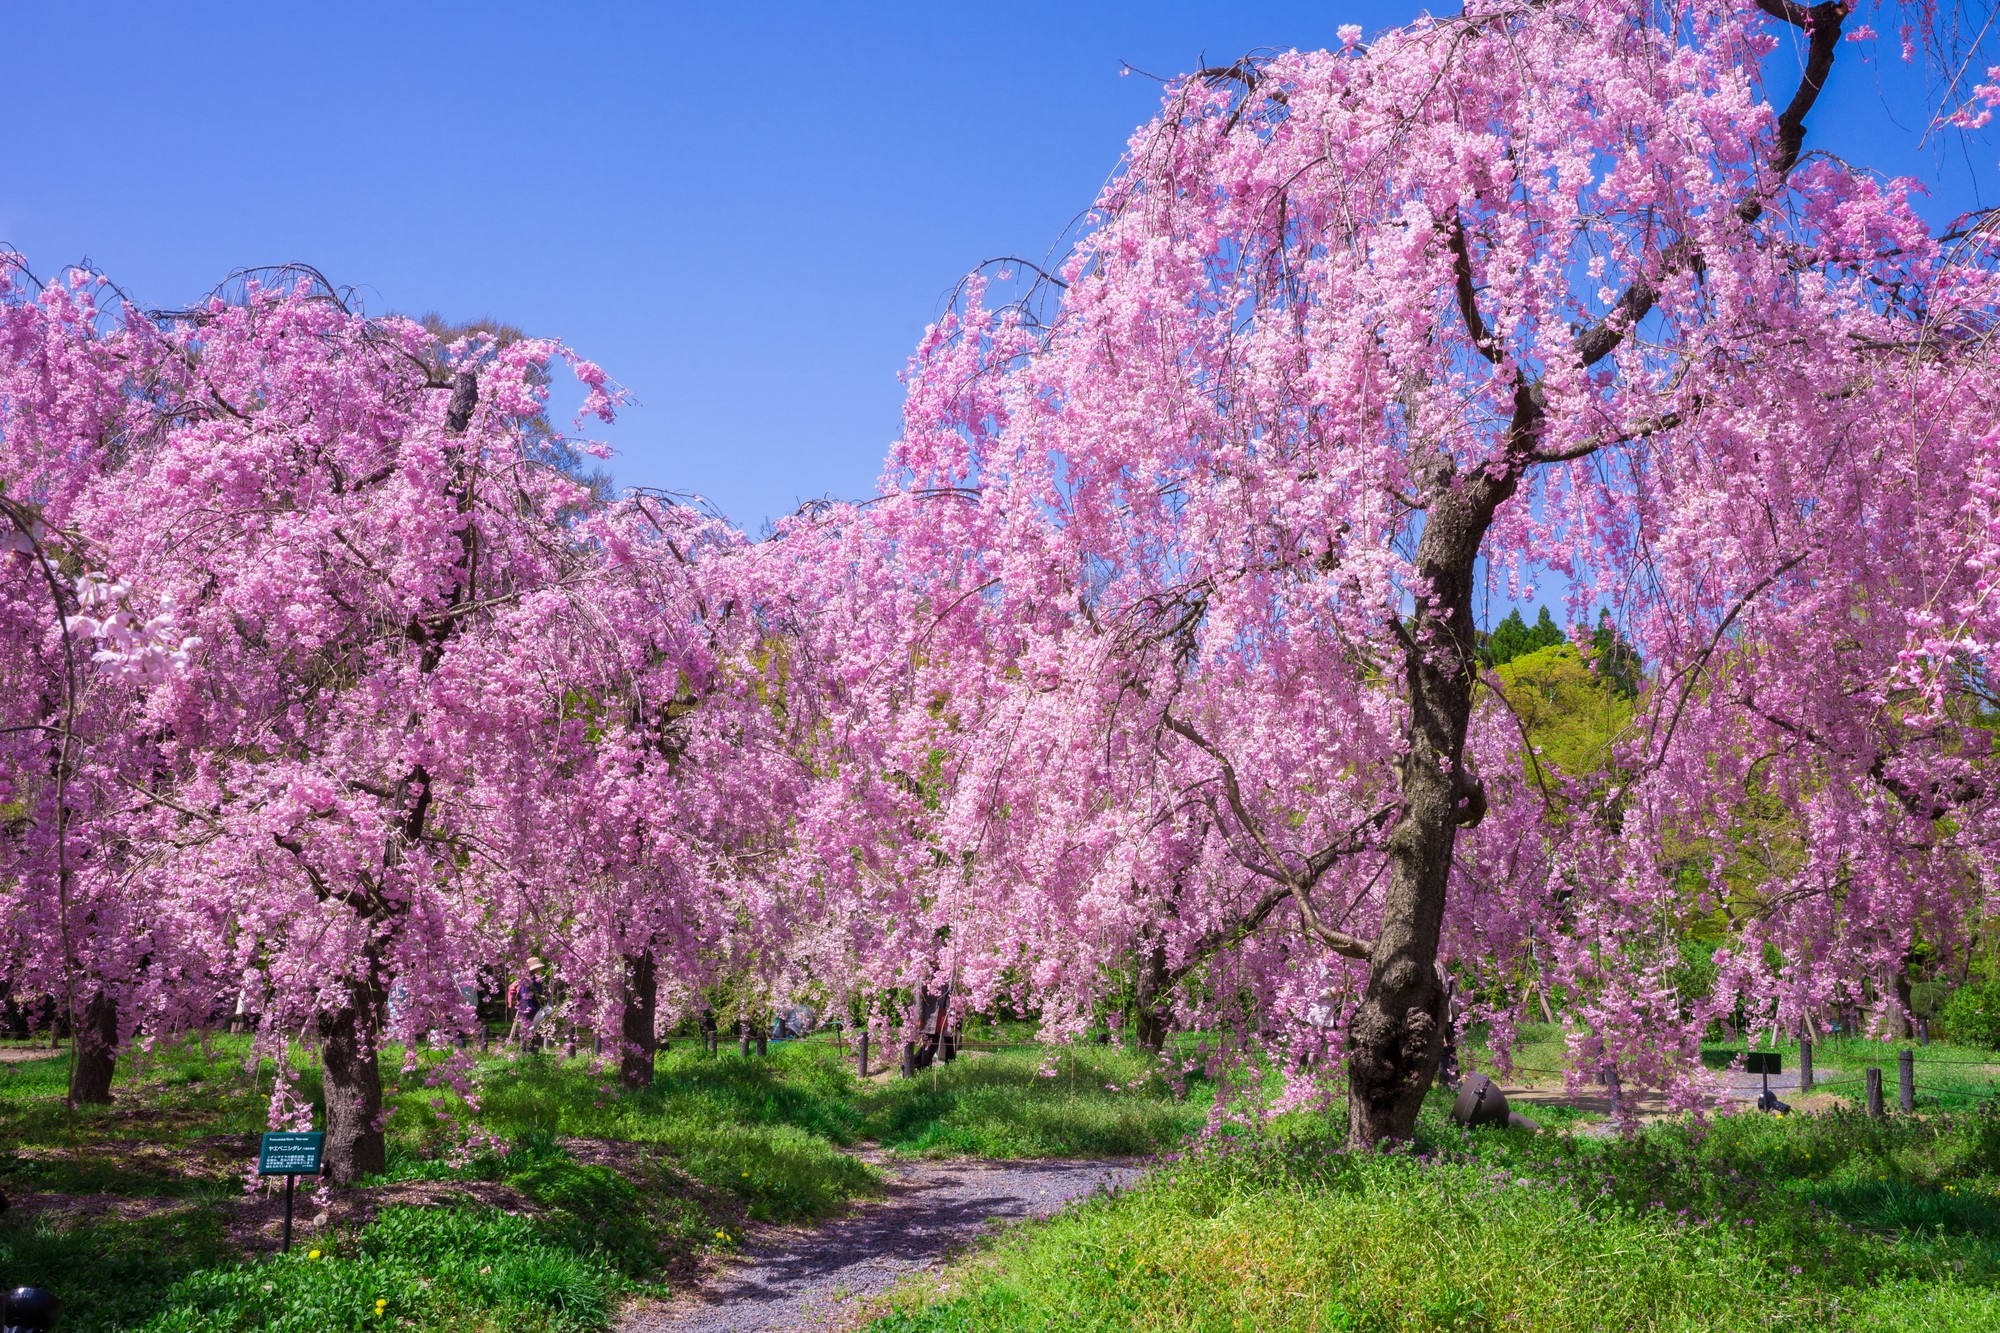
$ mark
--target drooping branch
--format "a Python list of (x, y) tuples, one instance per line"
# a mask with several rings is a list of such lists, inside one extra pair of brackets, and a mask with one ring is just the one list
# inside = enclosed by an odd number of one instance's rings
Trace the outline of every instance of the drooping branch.
[(1209, 754), (1219, 766), (1226, 801), (1237, 820), (1257, 844), (1265, 864), (1253, 863), (1231, 850), (1243, 867), (1277, 884), (1258, 899), (1249, 912), (1233, 924), (1208, 931), (1193, 947), (1170, 977), (1174, 982), (1215, 952), (1250, 935), (1287, 898), (1295, 899), (1307, 932), (1335, 953), (1364, 961), (1371, 956), (1374, 943), (1323, 924), (1310, 898), (1310, 892), (1334, 865), (1368, 845), (1370, 830), (1379, 830), (1400, 806), (1392, 802), (1369, 814), (1328, 845), (1306, 856), (1302, 871), (1293, 871), (1271, 844), (1258, 821), (1249, 813), (1233, 763), (1199, 729), (1167, 712), (1162, 724)]
[(1887, 756), (1879, 753), (1867, 770), (1869, 776), (1892, 795), (1905, 810), (1914, 817), (1935, 823), (1962, 806), (1985, 796), (1987, 791), (1980, 783), (1961, 778), (1946, 791), (1943, 782), (1930, 782), (1924, 792), (1888, 771), (1886, 766)]
[[(1778, 118), (1776, 142), (1768, 163), (1774, 188), (1782, 183), (1799, 159), (1805, 135), (1805, 120), (1823, 89), (1835, 60), (1842, 27), (1851, 7), (1837, 0), (1828, 0), (1809, 8), (1790, 0), (1757, 0), (1759, 9), (1808, 33), (1806, 61), (1794, 96)], [(1738, 205), (1738, 215), (1748, 224), (1762, 216), (1764, 201), (1752, 196)]]
[(1448, 234), (1448, 243), (1452, 254), (1457, 301), (1472, 344), (1487, 361), (1497, 364), (1502, 359), (1498, 341), (1488, 328), (1479, 310), (1467, 239), (1462, 220), (1455, 217)]
[(1664, 734), (1650, 763), (1656, 765), (1664, 760), (1673, 735), (1695, 687), (1724, 636), (1750, 602), (1767, 590), (1792, 569), (1804, 561), (1808, 553), (1803, 552), (1786, 560), (1738, 598), (1718, 624), (1704, 647), (1678, 675), (1680, 688)]

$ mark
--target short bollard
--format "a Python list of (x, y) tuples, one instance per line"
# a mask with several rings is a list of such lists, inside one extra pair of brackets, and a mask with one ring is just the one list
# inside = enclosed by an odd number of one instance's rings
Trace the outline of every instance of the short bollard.
[(903, 1078), (913, 1078), (915, 1073), (915, 1042), (906, 1042), (904, 1046), (901, 1073)]
[(62, 1302), (48, 1290), (31, 1287), (18, 1287), (0, 1298), (0, 1327), (7, 1333), (44, 1333), (54, 1327), (62, 1309)]
[(1906, 1048), (1898, 1052), (1899, 1076), (1899, 1107), (1902, 1112), (1909, 1113), (1914, 1112), (1914, 1059), (1912, 1050)]
[(1800, 1091), (1802, 1095), (1811, 1091), (1813, 1086), (1812, 1041), (1808, 1039), (1801, 1039), (1799, 1043), (1799, 1065)]
[(1882, 1072), (1879, 1067), (1868, 1067), (1865, 1072), (1867, 1114), (1876, 1119), (1885, 1116), (1882, 1087)]
[(749, 1022), (745, 1020), (740, 1024), (739, 1033), (739, 1053), (741, 1058), (748, 1059), (751, 1051), (751, 1034)]
[(868, 1077), (869, 1049), (869, 1032), (864, 1027), (858, 1035), (857, 1048), (857, 1076), (864, 1079)]

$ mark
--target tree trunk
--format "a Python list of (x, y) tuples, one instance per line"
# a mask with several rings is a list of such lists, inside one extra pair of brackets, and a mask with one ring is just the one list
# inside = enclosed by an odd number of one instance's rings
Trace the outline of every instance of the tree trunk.
[(620, 1080), (624, 1087), (638, 1089), (653, 1086), (657, 1042), (655, 1031), (657, 1003), (657, 973), (655, 956), (648, 950), (638, 955), (626, 955), (624, 961), (625, 992), (621, 1033), (623, 1041), (620, 1066)]
[(1163, 1049), (1167, 1033), (1167, 1020), (1161, 1010), (1168, 986), (1168, 970), (1164, 943), (1154, 942), (1149, 949), (1142, 948), (1135, 988), (1134, 1021), (1134, 1041), (1139, 1050), (1156, 1055)]
[(1910, 1021), (1912, 990), (1906, 966), (1900, 966), (1894, 972), (1885, 1009), (1884, 1023), (1886, 1034), (1891, 1040), (1901, 1041), (1910, 1039), (1914, 1035)]
[[(1388, 841), (1389, 878), (1380, 931), (1371, 954), (1369, 980), (1349, 1031), (1350, 1146), (1361, 1148), (1412, 1137), (1418, 1111), (1436, 1075), (1442, 1051), (1446, 999), (1436, 963), (1457, 828), (1477, 822), (1484, 809), (1484, 794), (1462, 761), (1476, 675), (1472, 596), (1478, 551), (1496, 507), (1514, 493), (1518, 480), (1514, 471), (1457, 473), (1448, 460), (1438, 459), (1426, 481), (1432, 499), (1416, 554), (1413, 611), (1403, 626), (1410, 724), (1400, 775), (1402, 810)], [(1524, 395), (1518, 395), (1514, 442), (1532, 439), (1536, 409)]]
[(79, 1025), (73, 1035), (73, 1050), (68, 1099), (72, 1106), (109, 1104), (115, 1066), (118, 1025), (116, 1002), (107, 990), (99, 989), (83, 1010)]
[(365, 1000), (333, 1012), (321, 1012), (316, 1023), (321, 1044), (323, 1090), (326, 1107), (325, 1167), (336, 1185), (351, 1185), (360, 1177), (386, 1170), (385, 1141), (382, 1126), (382, 1097), (376, 1038), (375, 1006)]

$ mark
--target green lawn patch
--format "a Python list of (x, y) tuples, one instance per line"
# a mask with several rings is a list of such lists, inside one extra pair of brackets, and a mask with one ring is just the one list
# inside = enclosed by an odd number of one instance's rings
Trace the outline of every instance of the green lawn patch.
[[(911, 1080), (859, 1081), (846, 1053), (824, 1040), (775, 1043), (767, 1059), (708, 1054), (685, 1042), (660, 1055), (654, 1087), (628, 1092), (588, 1059), (495, 1052), (470, 1062), (476, 1109), (437, 1076), (451, 1052), (425, 1052), (408, 1071), (397, 1048), (384, 1051), (390, 1169), (372, 1185), (385, 1202), (370, 1219), (302, 1235), (293, 1255), (248, 1254), (231, 1224), (277, 1070), (269, 1059), (250, 1063), (246, 1037), (174, 1043), (122, 1065), (113, 1106), (66, 1110), (67, 1053), (0, 1066), (0, 1186), (19, 1196), (65, 1196), (0, 1221), (0, 1283), (49, 1286), (66, 1300), (65, 1330), (602, 1329), (626, 1292), (660, 1293), (704, 1251), (734, 1248), (747, 1221), (808, 1222), (880, 1189), (880, 1174), (846, 1150), (867, 1142), (923, 1155), (1049, 1156), (1143, 1153), (1174, 1145), (1202, 1116), (1153, 1076), (1153, 1062), (1115, 1047), (1087, 1047), (1068, 1055), (1038, 1047), (962, 1059)], [(310, 1051), (292, 1051), (288, 1076), (309, 1101), (320, 1087)], [(510, 1191), (518, 1216), (473, 1198), (481, 1183)], [(424, 1207), (398, 1204), (395, 1186), (437, 1186)]]
[(1350, 1155), (1338, 1150), (1338, 1118), (1286, 1116), (1265, 1137), (1224, 1142), (1155, 1173), (1138, 1189), (1011, 1235), (934, 1287), (906, 1292), (875, 1326), (877, 1333), (956, 1329), (1687, 1330), (1777, 1328), (1968, 1333), (2000, 1328), (2000, 1112), (1873, 1119), (1848, 1111), (1784, 1119), (1753, 1114), (1651, 1128), (1630, 1139), (1512, 1131), (1461, 1132), (1447, 1124), (1441, 1093), (1428, 1103), (1417, 1153)]

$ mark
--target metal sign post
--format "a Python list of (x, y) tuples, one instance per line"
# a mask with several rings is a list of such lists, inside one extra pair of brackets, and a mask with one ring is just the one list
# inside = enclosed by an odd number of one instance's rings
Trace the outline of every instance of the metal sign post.
[(298, 1175), (318, 1175), (321, 1169), (325, 1136), (322, 1131), (304, 1132), (267, 1132), (262, 1135), (257, 1169), (260, 1175), (281, 1175), (285, 1177), (284, 1216), (281, 1252), (289, 1252), (292, 1230), (295, 1182)]
[(1784, 1114), (1790, 1111), (1789, 1106), (1778, 1099), (1770, 1089), (1769, 1079), (1772, 1074), (1782, 1073), (1781, 1056), (1778, 1052), (1753, 1052), (1746, 1052), (1746, 1070), (1762, 1074), (1762, 1091), (1757, 1103), (1759, 1110)]

